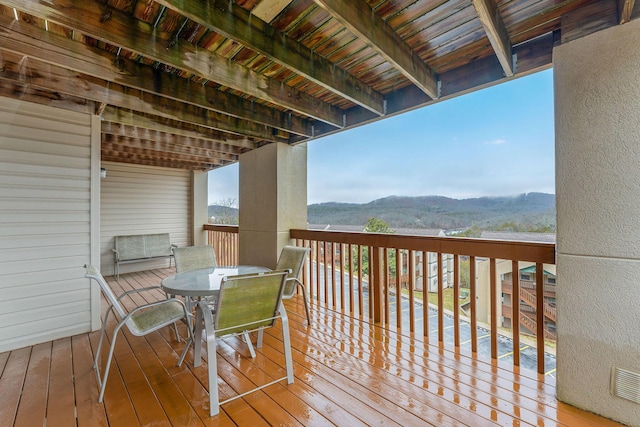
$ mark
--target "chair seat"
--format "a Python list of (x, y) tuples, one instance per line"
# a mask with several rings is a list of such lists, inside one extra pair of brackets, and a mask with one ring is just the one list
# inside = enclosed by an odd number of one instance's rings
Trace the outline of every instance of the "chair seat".
[(154, 329), (171, 324), (184, 317), (184, 308), (178, 301), (172, 301), (165, 304), (154, 306), (134, 314), (127, 322), (131, 333), (137, 336), (142, 336)]

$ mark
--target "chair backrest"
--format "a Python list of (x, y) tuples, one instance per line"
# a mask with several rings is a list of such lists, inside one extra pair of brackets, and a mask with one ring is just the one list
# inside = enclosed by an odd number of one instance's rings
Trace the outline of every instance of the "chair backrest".
[(102, 275), (94, 266), (90, 265), (85, 265), (86, 270), (85, 277), (90, 279), (94, 279), (100, 286), (102, 292), (117, 313), (120, 318), (123, 318), (127, 316), (127, 313), (119, 302), (113, 291), (107, 283)]
[(310, 249), (296, 246), (284, 246), (277, 263), (276, 270), (291, 270), (287, 282), (285, 286), (284, 295), (285, 298), (290, 298), (294, 293), (296, 289), (296, 282), (301, 275), (304, 262), (307, 255), (310, 251)]
[(215, 253), (211, 245), (202, 245), (198, 246), (179, 247), (174, 249), (174, 255), (176, 266), (176, 273), (184, 272), (199, 269), (217, 267)]
[(221, 284), (214, 314), (214, 328), (216, 332), (216, 336), (220, 336), (254, 330), (263, 327), (273, 326), (277, 316), (288, 271), (273, 271), (273, 272), (242, 275), (225, 277)]

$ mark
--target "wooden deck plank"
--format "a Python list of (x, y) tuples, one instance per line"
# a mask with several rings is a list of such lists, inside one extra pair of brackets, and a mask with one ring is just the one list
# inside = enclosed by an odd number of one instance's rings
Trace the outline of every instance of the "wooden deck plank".
[(18, 409), (18, 405), (20, 400), (25, 379), (29, 360), (32, 351), (32, 347), (26, 347), (8, 353), (7, 360), (5, 367), (0, 378), (0, 417), (0, 426), (9, 426), (14, 424), (15, 419)]
[(71, 342), (71, 338), (64, 338), (53, 342), (51, 357), (51, 368), (47, 406), (47, 424), (63, 427), (68, 426), (75, 426), (75, 394), (73, 380), (73, 372)]
[(52, 342), (47, 342), (34, 346), (30, 357), (21, 397), (15, 421), (14, 426), (19, 427), (23, 426), (28, 427), (39, 424), (40, 420), (45, 419), (46, 412), (47, 392), (49, 383)]
[[(233, 426), (237, 425), (262, 426), (278, 424), (323, 426), (464, 425), (521, 425), (615, 427), (619, 424), (559, 402), (555, 399), (555, 380), (530, 372), (502, 366), (433, 345), (406, 331), (387, 330), (358, 318), (348, 317), (314, 301), (311, 305), (312, 326), (308, 327), (301, 297), (285, 301), (290, 321), (295, 382), (289, 385), (283, 381), (222, 406), (219, 416), (209, 417), (206, 351), (200, 367), (193, 368), (193, 349), (189, 350), (185, 365), (175, 366), (185, 343), (176, 341), (172, 328), (166, 328), (143, 337), (132, 336), (127, 332), (119, 336), (104, 403), (97, 403), (98, 389), (92, 363), (100, 332), (93, 332), (0, 354), (0, 425), (113, 426), (152, 425)], [(234, 396), (245, 389), (284, 375), (281, 329), (268, 329), (256, 359), (249, 358), (245, 343), (239, 338), (224, 339), (216, 348), (220, 377), (218, 384), (222, 398)], [(120, 282), (107, 278), (117, 292), (158, 284), (163, 276), (173, 274), (174, 268), (121, 275)], [(154, 291), (124, 299), (124, 305), (128, 307), (165, 298), (162, 292)], [(186, 336), (186, 325), (179, 324), (181, 335)], [(104, 365), (108, 341), (101, 357)], [(115, 324), (112, 318), (109, 323), (110, 332)]]
[(77, 415), (77, 422), (78, 426), (85, 426), (89, 425), (102, 426), (106, 426), (109, 424), (104, 404), (98, 403), (98, 390), (96, 377), (93, 367), (93, 355), (89, 338), (89, 333), (72, 337), (71, 341), (73, 364), (73, 370), (75, 393), (75, 399)]

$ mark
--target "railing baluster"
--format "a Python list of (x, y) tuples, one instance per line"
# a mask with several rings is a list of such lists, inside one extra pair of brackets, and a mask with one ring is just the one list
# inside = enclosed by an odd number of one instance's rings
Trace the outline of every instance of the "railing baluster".
[(396, 325), (398, 330), (402, 330), (402, 299), (401, 272), (401, 266), (400, 249), (396, 247), (395, 251), (396, 267), (396, 286)]
[(328, 244), (330, 247), (330, 272), (332, 296), (332, 308), (335, 310), (337, 307), (339, 295), (337, 293), (337, 287), (335, 273), (335, 242), (329, 242)]
[[(363, 291), (362, 256), (362, 246), (357, 244), (358, 256), (358, 301), (359, 315), (364, 317), (364, 305), (363, 298), (364, 296)], [(367, 282), (370, 284), (370, 281)]]
[(321, 272), (320, 267), (320, 242), (316, 240), (315, 243), (315, 254), (316, 276), (316, 294), (319, 302), (323, 302), (322, 300), (320, 272)]
[(328, 306), (330, 305), (329, 292), (328, 281), (327, 258), (327, 242), (323, 240), (323, 262), (324, 288), (324, 303)]
[(389, 296), (390, 288), (389, 265), (389, 253), (388, 248), (385, 247), (383, 250), (383, 254), (384, 260), (383, 264), (384, 274), (383, 279), (384, 303), (384, 324), (389, 326), (390, 322), (390, 309)]
[(443, 253), (437, 252), (437, 267), (438, 271), (437, 274), (438, 284), (437, 288), (438, 306), (438, 339), (439, 343), (444, 343), (444, 304), (443, 285), (444, 281), (443, 277), (442, 254)]
[(428, 275), (427, 252), (422, 250), (422, 276), (423, 306), (423, 334), (428, 340), (429, 334), (429, 315), (430, 311), (429, 307), (428, 288)]
[(537, 370), (539, 374), (545, 374), (545, 364), (544, 355), (545, 345), (544, 322), (544, 273), (543, 264), (538, 262), (536, 265), (536, 318), (537, 326), (536, 330), (537, 340)]
[(415, 256), (413, 250), (409, 250), (408, 252), (409, 282), (408, 286), (409, 300), (409, 314), (410, 330), (412, 333), (415, 332), (415, 302), (414, 298), (415, 278)]
[(355, 293), (354, 283), (353, 248), (352, 244), (349, 243), (347, 246), (348, 254), (347, 253), (348, 267), (348, 284), (350, 304), (349, 307), (351, 315), (355, 315), (355, 306), (354, 301), (356, 296)]
[(490, 317), (491, 349), (491, 359), (498, 359), (497, 334), (497, 289), (496, 266), (496, 259), (491, 257), (490, 262), (490, 311), (491, 319)]
[(344, 245), (339, 242), (340, 254), (340, 283), (341, 307), (342, 312), (345, 313), (345, 292), (344, 273), (345, 275), (344, 263), (346, 259), (344, 255)]
[(381, 250), (377, 247), (369, 246), (369, 268), (370, 288), (369, 292), (370, 300), (370, 318), (375, 323), (379, 323), (383, 320), (382, 303), (383, 298), (382, 279)]
[(477, 353), (477, 347), (478, 343), (477, 334), (477, 314), (476, 301), (477, 297), (476, 280), (476, 256), (470, 256), (470, 262), (469, 260), (470, 270), (470, 314), (471, 344), (472, 354), (475, 356)]
[(460, 320), (459, 297), (460, 274), (459, 261), (459, 257), (458, 253), (453, 255), (454, 277), (454, 288), (453, 303), (454, 325), (454, 345), (457, 351), (459, 351), (460, 343)]
[(519, 274), (519, 265), (518, 261), (514, 260), (512, 262), (512, 294), (511, 298), (512, 304), (512, 318), (511, 322), (513, 339), (513, 352), (514, 366), (520, 366), (520, 297)]

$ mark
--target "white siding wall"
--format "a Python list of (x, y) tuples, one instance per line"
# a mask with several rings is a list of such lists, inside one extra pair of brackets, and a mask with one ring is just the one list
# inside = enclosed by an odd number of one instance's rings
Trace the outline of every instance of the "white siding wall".
[[(0, 97), (0, 352), (79, 333), (89, 331), (92, 325), (91, 301), (96, 295), (85, 278), (83, 265), (91, 262), (91, 171), (92, 138), (99, 134), (91, 129), (100, 124), (90, 116)], [(94, 178), (98, 170), (94, 167)]]
[[(173, 169), (133, 165), (121, 163), (103, 162), (101, 166), (107, 170), (106, 178), (101, 180), (101, 270), (105, 276), (113, 274), (113, 257), (114, 235), (125, 235), (157, 233), (170, 233), (172, 242), (180, 246), (190, 245), (191, 239), (191, 176), (189, 171)], [(125, 273), (169, 266), (168, 259), (120, 265), (120, 274)]]

